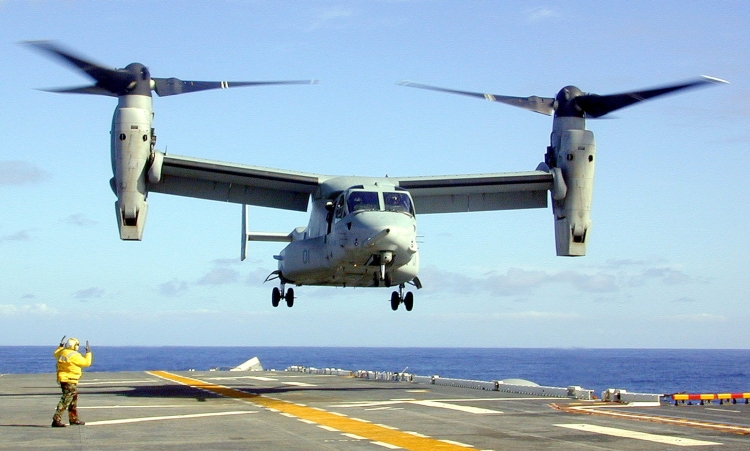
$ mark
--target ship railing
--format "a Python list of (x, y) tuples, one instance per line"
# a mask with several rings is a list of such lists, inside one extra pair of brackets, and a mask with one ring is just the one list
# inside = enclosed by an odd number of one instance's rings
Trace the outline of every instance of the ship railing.
[(594, 399), (593, 390), (584, 389), (578, 386), (560, 387), (553, 387), (533, 385), (519, 385), (504, 383), (500, 381), (485, 381), (451, 378), (443, 378), (438, 375), (428, 376), (422, 376), (404, 372), (396, 372), (363, 370), (351, 371), (327, 368), (322, 369), (300, 366), (290, 366), (285, 371), (301, 372), (312, 374), (351, 376), (363, 379), (379, 381), (439, 385), (484, 390), (548, 397), (561, 397), (588, 400)]

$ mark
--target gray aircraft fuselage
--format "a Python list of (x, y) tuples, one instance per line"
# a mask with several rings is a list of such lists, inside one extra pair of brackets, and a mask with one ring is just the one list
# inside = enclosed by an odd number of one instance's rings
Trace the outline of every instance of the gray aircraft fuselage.
[(412, 199), (407, 191), (397, 188), (385, 178), (339, 177), (324, 182), (313, 199), (311, 216), (307, 228), (297, 228), (290, 236), (292, 241), (277, 255), (279, 276), (283, 282), (298, 285), (318, 285), (360, 287), (394, 286), (412, 281), (417, 275), (419, 268), (418, 248), (416, 238), (416, 219)]

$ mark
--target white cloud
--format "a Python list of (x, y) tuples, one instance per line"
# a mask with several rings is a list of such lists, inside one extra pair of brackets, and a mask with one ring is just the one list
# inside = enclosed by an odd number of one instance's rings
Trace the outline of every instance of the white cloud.
[(537, 320), (537, 319), (544, 320), (565, 320), (580, 319), (582, 316), (578, 313), (549, 312), (535, 311), (526, 311), (522, 312), (493, 313), (491, 316), (496, 319), (505, 319), (522, 320), (526, 319)]
[(727, 317), (720, 315), (705, 313), (699, 313), (697, 314), (692, 314), (676, 315), (670, 316), (666, 318), (674, 324), (685, 323), (683, 322), (700, 323), (707, 323), (724, 322), (729, 321)]
[(93, 287), (85, 289), (79, 290), (73, 293), (73, 296), (78, 299), (85, 300), (96, 298), (101, 298), (104, 294), (104, 290), (100, 288), (96, 287)]
[(21, 161), (0, 161), (0, 186), (13, 186), (38, 183), (43, 181), (50, 177), (48, 173), (27, 162)]
[(58, 310), (43, 303), (37, 304), (29, 304), (18, 306), (11, 304), (0, 304), (0, 316), (7, 317), (7, 316), (30, 315), (54, 315), (58, 313)]
[(538, 22), (552, 18), (558, 17), (559, 15), (556, 11), (550, 8), (546, 7), (539, 7), (535, 8), (526, 10), (527, 18), (527, 22)]
[(203, 285), (218, 285), (234, 283), (238, 281), (240, 276), (238, 271), (229, 268), (221, 267), (216, 267), (200, 279), (196, 284)]
[(495, 296), (511, 296), (528, 295), (546, 286), (569, 285), (579, 292), (592, 293), (618, 293), (627, 287), (642, 286), (648, 283), (667, 285), (681, 285), (700, 282), (700, 278), (693, 277), (685, 272), (678, 269), (671, 268), (663, 262), (627, 261), (611, 261), (602, 267), (591, 268), (587, 270), (568, 270), (555, 272), (533, 269), (509, 268), (503, 273), (499, 271), (490, 271), (480, 275), (474, 276), (440, 270), (432, 266), (424, 267), (419, 275), (422, 282), (432, 290), (465, 294), (486, 291)]
[(174, 297), (188, 290), (188, 282), (181, 280), (175, 279), (168, 282), (164, 283), (159, 286), (159, 293), (165, 296)]
[(63, 219), (63, 222), (72, 225), (83, 227), (95, 225), (97, 224), (97, 222), (89, 219), (84, 216), (85, 215), (79, 214), (74, 214)]
[(317, 30), (322, 28), (339, 27), (343, 25), (345, 20), (355, 16), (355, 13), (351, 10), (338, 6), (336, 6), (319, 12), (314, 18), (307, 30), (310, 31)]
[(26, 229), (17, 232), (13, 234), (2, 236), (0, 236), (0, 242), (11, 241), (30, 241), (33, 239), (31, 233), (34, 229)]

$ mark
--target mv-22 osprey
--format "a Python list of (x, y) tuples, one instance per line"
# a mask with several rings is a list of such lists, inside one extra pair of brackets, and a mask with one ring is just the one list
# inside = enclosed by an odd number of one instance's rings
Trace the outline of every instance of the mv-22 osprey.
[[(112, 188), (117, 196), (115, 207), (121, 240), (141, 240), (147, 213), (147, 194), (153, 192), (237, 203), (243, 206), (241, 259), (245, 259), (248, 241), (274, 241), (290, 243), (276, 256), (278, 267), (266, 280), (278, 279), (280, 286), (272, 289), (272, 305), (276, 308), (283, 299), (290, 308), (295, 301), (294, 289), (285, 285), (309, 285), (351, 287), (397, 287), (390, 296), (391, 309), (396, 310), (403, 303), (407, 311), (413, 309), (414, 293), (404, 291), (407, 284), (420, 288), (416, 214), (448, 213), (547, 207), (549, 191), (553, 210), (557, 256), (584, 256), (591, 229), (590, 214), (596, 151), (593, 133), (585, 128), (585, 118), (598, 118), (616, 110), (650, 98), (723, 80), (707, 77), (659, 88), (602, 96), (584, 93), (574, 86), (564, 87), (555, 98), (504, 96), (447, 89), (407, 82), (402, 85), (478, 97), (554, 116), (551, 140), (544, 159), (534, 171), (440, 176), (388, 177), (332, 176), (213, 161), (163, 153), (155, 149), (151, 90), (163, 96), (213, 89), (270, 84), (310, 83), (314, 81), (244, 82), (201, 82), (151, 77), (147, 67), (135, 62), (122, 69), (111, 69), (89, 62), (49, 42), (28, 42), (32, 46), (63, 59), (97, 81), (93, 86), (54, 90), (54, 92), (96, 94), (119, 97), (111, 128)], [(304, 211), (312, 204), (308, 227), (298, 227), (290, 233), (261, 233), (248, 231), (247, 205)]]

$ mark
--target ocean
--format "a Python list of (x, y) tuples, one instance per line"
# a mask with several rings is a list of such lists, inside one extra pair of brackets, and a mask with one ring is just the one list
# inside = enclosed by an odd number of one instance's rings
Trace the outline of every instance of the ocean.
[[(293, 365), (320, 368), (405, 372), (426, 376), (437, 375), (444, 377), (489, 381), (516, 378), (525, 379), (541, 385), (564, 387), (575, 385), (595, 390), (596, 395), (608, 388), (624, 389), (630, 392), (667, 394), (680, 392), (703, 393), (750, 392), (750, 350), (623, 349), (470, 348), (385, 348), (339, 347), (116, 347), (93, 347), (94, 363), (86, 372), (166, 370), (172, 371), (226, 369), (240, 364), (252, 357), (258, 357), (265, 370), (282, 370)], [(26, 346), (0, 346), (0, 373), (54, 373), (52, 353), (55, 347)]]

